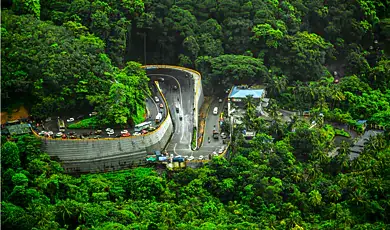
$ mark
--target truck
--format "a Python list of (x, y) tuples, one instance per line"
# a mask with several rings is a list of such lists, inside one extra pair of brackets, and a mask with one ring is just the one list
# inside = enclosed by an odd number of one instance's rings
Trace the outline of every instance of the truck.
[(219, 133), (215, 130), (213, 130), (213, 138), (215, 139), (219, 139)]

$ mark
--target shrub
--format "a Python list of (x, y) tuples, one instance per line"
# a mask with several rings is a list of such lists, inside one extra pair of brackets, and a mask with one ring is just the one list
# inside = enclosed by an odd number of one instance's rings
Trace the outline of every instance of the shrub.
[(68, 128), (71, 129), (84, 129), (98, 126), (98, 121), (97, 117), (89, 117), (91, 118), (87, 118), (73, 124), (68, 125)]
[(335, 135), (340, 136), (347, 137), (347, 138), (351, 137), (350, 134), (343, 129), (339, 129), (335, 128)]

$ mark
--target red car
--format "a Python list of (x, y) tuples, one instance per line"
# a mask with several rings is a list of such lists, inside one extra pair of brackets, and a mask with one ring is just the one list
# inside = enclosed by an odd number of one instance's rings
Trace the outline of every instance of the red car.
[(128, 137), (132, 135), (129, 133), (122, 133), (122, 137)]
[(143, 130), (142, 129), (141, 134), (147, 134), (149, 132), (147, 130)]

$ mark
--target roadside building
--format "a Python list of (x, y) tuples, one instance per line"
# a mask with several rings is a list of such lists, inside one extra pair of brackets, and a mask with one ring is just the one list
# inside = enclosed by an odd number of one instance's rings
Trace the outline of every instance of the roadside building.
[(10, 135), (18, 135), (27, 134), (32, 132), (30, 124), (20, 124), (16, 125), (13, 125), (6, 127)]
[(257, 111), (261, 112), (263, 106), (268, 104), (268, 100), (266, 99), (265, 98), (266, 93), (265, 89), (258, 89), (250, 88), (247, 86), (233, 86), (228, 96), (228, 116), (237, 109), (244, 109), (245, 107), (245, 98), (249, 97), (250, 95), (253, 99), (254, 105)]

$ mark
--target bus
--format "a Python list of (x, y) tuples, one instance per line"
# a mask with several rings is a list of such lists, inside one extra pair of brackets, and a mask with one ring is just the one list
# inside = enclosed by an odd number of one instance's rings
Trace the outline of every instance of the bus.
[(148, 122), (144, 122), (139, 124), (135, 126), (134, 131), (136, 132), (140, 132), (141, 130), (149, 128), (152, 124), (152, 122), (150, 121), (146, 121)]
[(63, 120), (62, 119), (58, 119), (58, 126), (59, 132), (65, 132), (65, 124)]

